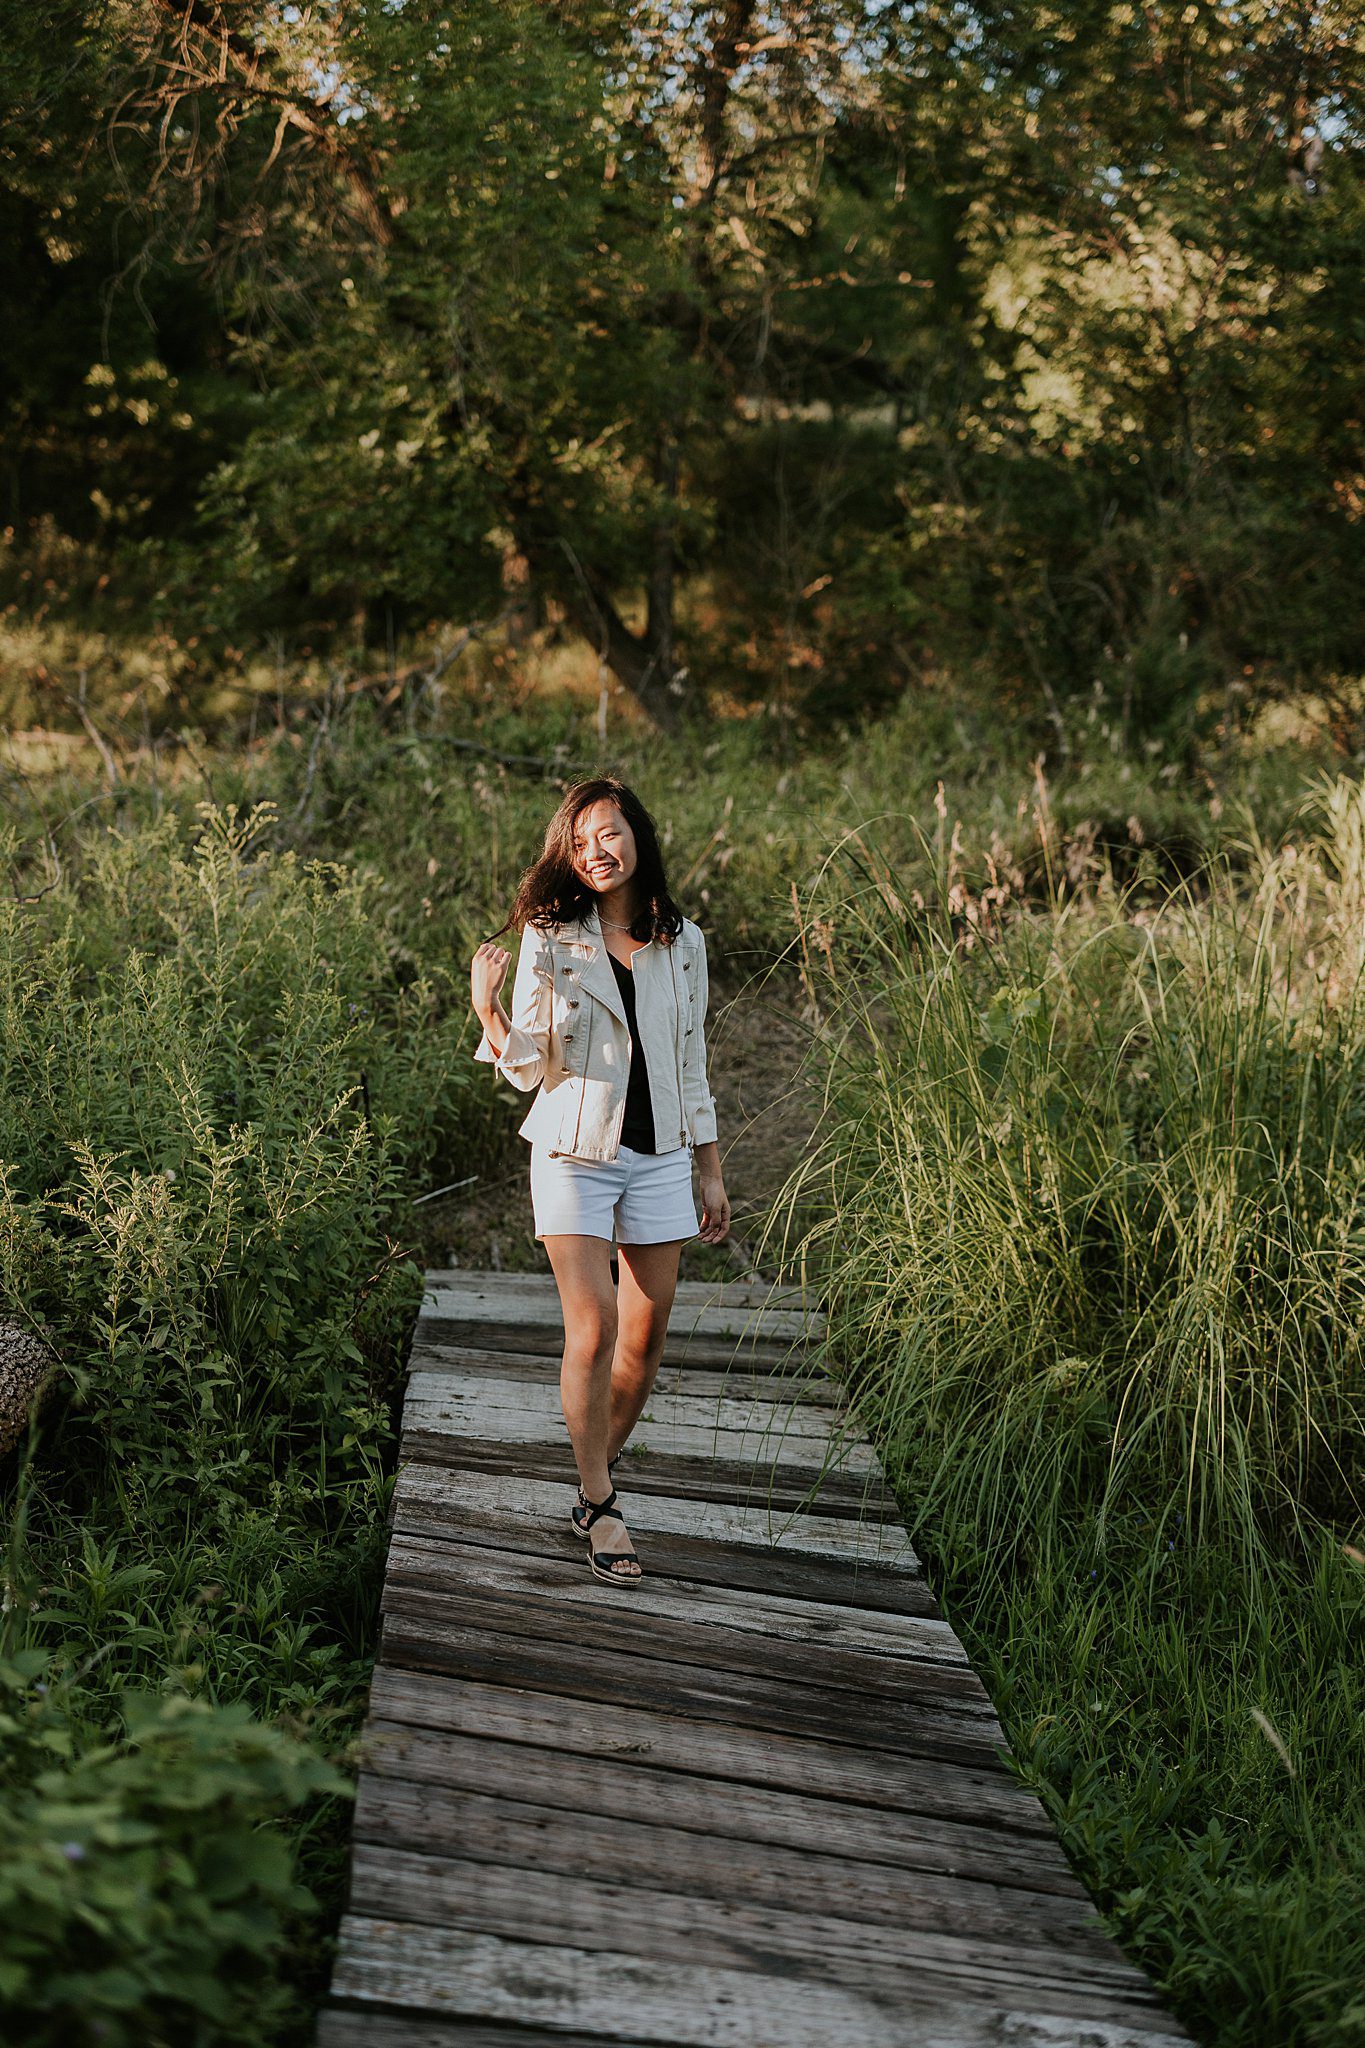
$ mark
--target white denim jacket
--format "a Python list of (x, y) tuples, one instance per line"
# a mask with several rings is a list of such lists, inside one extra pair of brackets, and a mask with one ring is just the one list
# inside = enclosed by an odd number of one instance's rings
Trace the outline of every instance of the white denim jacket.
[[(596, 905), (583, 916), (546, 929), (525, 927), (516, 968), (507, 1045), (499, 1056), (484, 1031), (473, 1057), (490, 1063), (520, 1091), (539, 1091), (518, 1132), (529, 1141), (546, 1140), (551, 1153), (592, 1160), (613, 1159), (618, 1152), (632, 1045), (623, 1000), (606, 946)], [(637, 1023), (648, 1075), (658, 1153), (716, 1139), (716, 1106), (707, 1081), (704, 1027), (709, 987), (705, 937), (699, 926), (687, 918), (672, 945), (652, 940), (633, 954)]]

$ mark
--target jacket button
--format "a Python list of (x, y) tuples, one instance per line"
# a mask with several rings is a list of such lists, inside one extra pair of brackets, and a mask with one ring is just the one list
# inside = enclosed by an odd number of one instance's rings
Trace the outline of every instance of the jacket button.
[(569, 998), (569, 1007), (579, 1007), (579, 999), (575, 998)]

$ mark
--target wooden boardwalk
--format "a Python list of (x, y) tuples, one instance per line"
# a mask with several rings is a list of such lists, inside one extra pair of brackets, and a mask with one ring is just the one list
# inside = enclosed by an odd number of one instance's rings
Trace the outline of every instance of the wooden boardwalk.
[(872, 1451), (818, 1367), (818, 1330), (792, 1297), (745, 1285), (682, 1284), (658, 1386), (616, 1476), (647, 1577), (627, 1592), (594, 1581), (568, 1517), (576, 1478), (558, 1404), (559, 1307), (551, 1278), (432, 1272), (412, 1355), (383, 1612), (356, 1814), (352, 1887), (319, 2048), (646, 2048), (1171, 2048), (1187, 2039), (1101, 1928), (1037, 1801), (1009, 1775), (991, 1703), (929, 1593)]

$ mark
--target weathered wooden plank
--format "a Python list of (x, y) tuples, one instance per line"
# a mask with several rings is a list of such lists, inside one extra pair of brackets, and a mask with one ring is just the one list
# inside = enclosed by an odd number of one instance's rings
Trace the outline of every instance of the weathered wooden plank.
[[(668, 1456), (637, 1451), (630, 1444), (617, 1474), (623, 1492), (691, 1497), (701, 1502), (721, 1502), (774, 1513), (801, 1512), (816, 1516), (858, 1521), (897, 1521), (893, 1494), (875, 1476), (828, 1472), (817, 1478), (717, 1458)], [(566, 1433), (559, 1442), (502, 1443), (471, 1435), (445, 1435), (414, 1426), (404, 1431), (401, 1453), (405, 1460), (475, 1471), (513, 1474), (577, 1487), (577, 1475)]]
[(839, 1802), (978, 1827), (992, 1840), (1020, 1835), (1052, 1847), (1056, 1838), (1040, 1800), (992, 1761), (986, 1764), (858, 1749), (845, 1734), (832, 1740), (810, 1739), (790, 1729), (770, 1730), (726, 1721), (684, 1717), (637, 1704), (624, 1717), (615, 1698), (593, 1699), (464, 1678), (458, 1684), (416, 1669), (381, 1663), (372, 1683), (370, 1711), (376, 1722), (493, 1738), (566, 1757), (579, 1756), (646, 1769), (656, 1765), (726, 1781), (730, 1786), (801, 1792), (832, 1806)]
[[(727, 1308), (776, 1307), (804, 1313), (810, 1322), (824, 1320), (817, 1301), (804, 1295), (800, 1285), (737, 1280), (678, 1280), (674, 1297), (676, 1307), (723, 1306)], [(557, 1284), (552, 1272), (498, 1273), (459, 1267), (428, 1269), (425, 1276), (428, 1287), (462, 1291), (469, 1286), (482, 1293), (512, 1299), (524, 1294), (558, 1302)]]
[[(719, 1392), (735, 1398), (840, 1406), (847, 1405), (844, 1387), (812, 1359), (787, 1372), (756, 1371), (744, 1355), (733, 1356), (729, 1373), (715, 1368), (698, 1369), (664, 1358), (656, 1382), (657, 1391), (705, 1398)], [(560, 1358), (558, 1350), (554, 1353), (489, 1348), (459, 1343), (433, 1342), (423, 1338), (413, 1344), (410, 1369), (447, 1373), (461, 1379), (489, 1377), (558, 1387)]]
[[(924, 1581), (915, 1575), (874, 1566), (836, 1563), (810, 1556), (726, 1546), (705, 1540), (652, 1532), (648, 1537), (648, 1576), (655, 1585), (671, 1580), (695, 1588), (713, 1586), (861, 1608), (868, 1612), (939, 1618), (939, 1611)], [(484, 1546), (532, 1557), (564, 1554), (567, 1526), (561, 1527), (562, 1509), (555, 1509), (553, 1528), (518, 1515), (485, 1516), (473, 1511), (443, 1525), (423, 1511), (409, 1512), (403, 1501), (394, 1500), (393, 1530), (467, 1548)], [(642, 1533), (639, 1517), (633, 1512), (629, 1524), (638, 1542)]]
[[(641, 1533), (672, 1534), (714, 1543), (725, 1551), (744, 1546), (770, 1557), (773, 1551), (865, 1569), (882, 1568), (900, 1575), (919, 1574), (919, 1561), (902, 1524), (846, 1522), (798, 1512), (771, 1513), (763, 1506), (748, 1508), (652, 1494), (631, 1495), (629, 1506), (630, 1526)], [(518, 1517), (562, 1530), (568, 1512), (562, 1485), (501, 1474), (466, 1473), (439, 1467), (409, 1464), (399, 1469), (395, 1497), (412, 1511), (420, 1504), (432, 1510)]]
[[(857, 1417), (834, 1406), (738, 1398), (721, 1387), (698, 1394), (680, 1394), (655, 1387), (640, 1418), (645, 1424), (676, 1425), (769, 1438), (780, 1444), (792, 1439), (827, 1444), (851, 1434), (859, 1443)], [(563, 1413), (557, 1380), (534, 1382), (484, 1374), (475, 1376), (413, 1363), (406, 1389), (407, 1401), (433, 1403), (452, 1411), (468, 1410), (473, 1416), (495, 1416), (499, 1412), (542, 1417), (563, 1429)]]
[[(685, 1953), (692, 1962), (744, 1969), (759, 1955), (766, 1967), (862, 1989), (907, 1993), (929, 1974), (950, 1982), (958, 1995), (1047, 1999), (1063, 2008), (1077, 1999), (1104, 2017), (1145, 2020), (1157, 2001), (1145, 1978), (1129, 1964), (1111, 1963), (1115, 1949), (1102, 1932), (1091, 1936), (1094, 1954), (1046, 1948), (1023, 1913), (1028, 1894), (1015, 1892), (1020, 1921), (1001, 1924), (1003, 1938), (935, 1926), (926, 1891), (901, 1886), (897, 1901), (907, 1917), (897, 1926), (887, 1894), (854, 1885), (839, 1918), (809, 1876), (783, 1900), (763, 1859), (737, 1854), (734, 1882), (724, 1883), (724, 1869), (698, 1870), (707, 1841), (675, 1830), (682, 1861), (673, 1883), (657, 1864), (664, 1842), (660, 1834), (650, 1859), (633, 1852), (614, 1862), (607, 1837), (572, 1840), (564, 1826), (546, 1827), (542, 1856), (520, 1826), (505, 1820), (513, 1802), (503, 1802), (497, 1826), (472, 1802), (457, 1820), (470, 1831), (467, 1851), (429, 1848), (437, 1827), (412, 1786), (385, 1784), (382, 1795), (407, 1793), (392, 1816), (418, 1829), (409, 1848), (371, 1841), (362, 1811), (350, 1910), (423, 1925), (445, 1925), (514, 1938), (534, 1926), (536, 1940), (665, 1959)], [(881, 1910), (857, 1920), (852, 1914), (857, 1895)], [(739, 1880), (740, 1871), (753, 1873), (753, 1891)], [(611, 1835), (633, 1833), (616, 1822)]]
[[(822, 1348), (807, 1337), (793, 1339), (709, 1333), (670, 1326), (664, 1360), (698, 1369), (792, 1371), (807, 1370), (823, 1356)], [(422, 1312), (414, 1334), (416, 1343), (456, 1344), (559, 1358), (563, 1347), (562, 1323), (514, 1321), (490, 1307), (484, 1316), (446, 1317), (429, 1308)]]
[[(600, 2037), (578, 2031), (479, 2023), (466, 2018), (444, 2019), (432, 2014), (388, 2011), (368, 2002), (359, 2006), (329, 2005), (320, 2016), (316, 2048), (602, 2048)], [(647, 2044), (621, 2034), (611, 2035), (611, 2048), (660, 2048), (658, 2043)]]
[[(882, 1802), (861, 1804), (729, 1779), (684, 1767), (666, 1747), (643, 1746), (650, 1753), (595, 1755), (407, 1725), (372, 1715), (364, 1740), (365, 1772), (420, 1784), (502, 1797), (513, 1787), (518, 1801), (580, 1816), (589, 1825), (617, 1819), (692, 1829), (713, 1839), (713, 1854), (727, 1855), (730, 1840), (773, 1844), (808, 1856), (844, 1858), (865, 1865), (886, 1865), (903, 1877), (926, 1871), (1070, 1900), (1089, 1913), (1090, 1901), (1054, 1839), (976, 1822), (899, 1812)], [(965, 1812), (974, 1811), (970, 1779), (959, 1773), (958, 1794)]]
[[(964, 1702), (981, 1715), (992, 1712), (987, 1694), (954, 1636), (942, 1619), (874, 1615), (850, 1609), (840, 1637), (820, 1635), (839, 1610), (808, 1602), (809, 1612), (784, 1636), (765, 1624), (763, 1600), (740, 1589), (692, 1588), (638, 1581), (603, 1613), (604, 1594), (586, 1562), (586, 1544), (561, 1559), (452, 1547), (428, 1539), (395, 1537), (391, 1544), (384, 1610), (421, 1601), (434, 1618), (461, 1618), (510, 1633), (550, 1640), (547, 1631), (562, 1627), (570, 1640), (590, 1640), (718, 1671), (744, 1672), (789, 1686), (806, 1685), (878, 1699), (902, 1700), (912, 1686), (923, 1696)], [(877, 1653), (859, 1639), (868, 1625), (884, 1622), (901, 1632), (894, 1644)]]
[[(716, 1458), (732, 1465), (750, 1465), (758, 1475), (778, 1471), (813, 1482), (833, 1473), (880, 1477), (880, 1464), (871, 1448), (853, 1438), (818, 1437), (722, 1426), (705, 1421), (677, 1422), (653, 1419), (647, 1414), (635, 1425), (627, 1455), (634, 1461), (656, 1455), (702, 1459)], [(561, 1443), (566, 1436), (562, 1415), (545, 1403), (500, 1404), (485, 1397), (480, 1385), (432, 1398), (421, 1384), (409, 1394), (404, 1411), (406, 1425), (414, 1431), (463, 1438), (475, 1437), (503, 1445)]]
[[(808, 1340), (812, 1333), (812, 1319), (802, 1312), (785, 1308), (732, 1306), (723, 1302), (707, 1304), (676, 1303), (669, 1328), (682, 1340), (690, 1336), (733, 1339), (741, 1343), (747, 1336), (772, 1341)], [(423, 1313), (439, 1320), (451, 1322), (481, 1321), (492, 1314), (509, 1315), (514, 1311), (517, 1323), (525, 1329), (539, 1325), (562, 1329), (562, 1311), (557, 1291), (529, 1291), (510, 1297), (472, 1281), (458, 1285), (429, 1285), (423, 1299)]]
[(897, 2048), (1171, 2048), (1184, 2039), (1097, 1920), (1035, 1798), (1002, 1769), (1003, 1737), (989, 1699), (926, 1587), (898, 1509), (844, 1386), (824, 1372), (823, 1319), (790, 1291), (680, 1287), (664, 1366), (617, 1478), (647, 1575), (638, 1587), (611, 1591), (593, 1579), (567, 1513), (576, 1476), (558, 1401), (561, 1312), (553, 1278), (433, 1271), (413, 1347), (383, 1611), (382, 1661), (374, 1677), (357, 1806), (353, 1887), (320, 2048), (568, 2048)]
[(461, 1930), (426, 1928), (349, 1913), (343, 1925), (334, 1989), (339, 1995), (498, 2022), (582, 2029), (610, 2040), (622, 2017), (638, 2040), (702, 2048), (831, 2048), (832, 2043), (859, 2043), (861, 2048), (984, 2048), (992, 2041), (1020, 2048), (1183, 2048), (1187, 2039), (1166, 2023), (1142, 2027), (1085, 2019), (1083, 2034), (1062, 2014), (1043, 2005), (1029, 2009), (956, 2000), (929, 1981), (906, 1987), (897, 1995), (857, 1993), (807, 1977), (767, 1972), (760, 1967), (736, 1970), (543, 1943), (527, 1944)]
[[(356, 2006), (330, 2005), (320, 2014), (316, 2038), (317, 2048), (457, 2048), (529, 2048), (603, 2048), (599, 2038), (576, 2031), (475, 2023), (466, 2018), (443, 2019), (435, 2015), (383, 2010), (368, 2003)], [(611, 2037), (611, 2048), (658, 2048), (658, 2044), (645, 2044), (618, 2034)]]
[[(646, 1604), (654, 1639), (663, 1641), (662, 1622), (682, 1624), (690, 1642), (699, 1626), (766, 1638), (762, 1655), (769, 1656), (779, 1649), (818, 1650), (825, 1674), (853, 1652), (858, 1684), (896, 1684), (899, 1673), (878, 1668), (884, 1661), (894, 1666), (905, 1660), (970, 1669), (966, 1653), (943, 1618), (895, 1615), (723, 1586), (682, 1586), (650, 1576), (637, 1590)], [(476, 1588), (516, 1605), (543, 1596), (597, 1618), (603, 1599), (596, 1580), (584, 1567), (585, 1540), (567, 1527), (563, 1537), (567, 1555), (526, 1556), (395, 1533), (389, 1550), (389, 1574), (406, 1583), (421, 1583), (463, 1595)], [(976, 1680), (972, 1692), (986, 1697)]]
[[(845, 1558), (797, 1541), (776, 1545), (763, 1539), (770, 1517), (745, 1517), (743, 1510), (720, 1506), (699, 1511), (699, 1504), (632, 1492), (628, 1502), (629, 1525), (637, 1541), (648, 1541), (650, 1577), (685, 1581), (693, 1585), (737, 1586), (756, 1592), (852, 1606), (870, 1611), (937, 1617), (938, 1607), (914, 1564), (892, 1557), (880, 1562), (852, 1549)], [(480, 1473), (453, 1473), (441, 1467), (410, 1465), (399, 1471), (392, 1506), (393, 1530), (467, 1546), (483, 1544), (532, 1556), (564, 1555), (566, 1536), (579, 1543), (568, 1526), (567, 1510), (572, 1497), (562, 1486)], [(677, 1529), (704, 1527), (706, 1515), (732, 1517), (738, 1526), (734, 1540), (726, 1540), (723, 1526), (708, 1535), (675, 1533)], [(859, 1525), (801, 1516), (800, 1523), (857, 1537)], [(499, 1494), (521, 1495), (502, 1506)]]
[(548, 1607), (536, 1616), (533, 1635), (516, 1635), (504, 1603), (460, 1602), (408, 1588), (394, 1588), (386, 1600), (383, 1641), (385, 1660), (393, 1665), (493, 1683), (552, 1690), (569, 1698), (615, 1702), (623, 1716), (645, 1710), (809, 1736), (907, 1756), (950, 1758), (977, 1766), (995, 1763), (1003, 1747), (1003, 1736), (991, 1710), (941, 1689), (946, 1674), (937, 1666), (907, 1666), (899, 1698), (793, 1682), (722, 1660), (715, 1645), (689, 1646), (688, 1661), (648, 1651), (648, 1630), (632, 1632), (610, 1613), (585, 1643), (581, 1620)]

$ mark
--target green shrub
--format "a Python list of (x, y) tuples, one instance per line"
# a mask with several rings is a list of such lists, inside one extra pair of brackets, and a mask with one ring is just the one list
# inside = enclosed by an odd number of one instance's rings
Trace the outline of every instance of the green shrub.
[(456, 1074), (456, 1038), (441, 1023), (430, 976), (398, 985), (365, 887), (342, 867), (273, 854), (259, 843), (274, 814), (266, 807), (246, 818), (206, 810), (198, 843), (185, 850), (175, 818), (100, 843), (73, 889), (33, 912), (12, 902), (0, 910), (0, 1297), (46, 1323), (77, 1393), (62, 1458), (95, 1461), (144, 1518), (183, 1513), (186, 1492), (220, 1518), (226, 1497), (261, 1500), (300, 1448), (354, 1469), (368, 1437), (384, 1427), (372, 1363), (415, 1300), (416, 1270), (386, 1255), (384, 1229), (406, 1179), (440, 1133), (429, 1106), (446, 1098)]
[(0, 1992), (7, 2042), (44, 2048), (166, 2048), (192, 2040), (256, 2045), (281, 2015), (283, 1997), (273, 1965), (283, 1937), (314, 1901), (295, 1880), (290, 1842), (271, 1822), (320, 1794), (345, 1791), (341, 1775), (300, 1743), (256, 1721), (243, 1704), (215, 1707), (183, 1696), (124, 1695), (121, 1730), (102, 1742), (67, 1716), (62, 1687), (50, 1690), (38, 1673), (47, 1667), (33, 1654), (0, 1667), (0, 1740), (6, 1757), (0, 1777)]
[(80, 841), (54, 889), (0, 906), (0, 1303), (46, 1328), (62, 1363), (64, 1391), (45, 1414), (33, 1452), (10, 1471), (0, 1655), (29, 1678), (38, 1657), (64, 1713), (37, 1709), (35, 1687), (10, 1700), (0, 1783), (0, 2008), (6, 2040), (229, 2043), (304, 2039), (327, 1954), (293, 1865), (334, 1911), (346, 1864), (338, 1801), (372, 1659), (395, 1440), (393, 1396), (422, 1278), (399, 1235), (414, 1181), (457, 1135), (462, 1055), (440, 968), (419, 974), (389, 927), (374, 879), (272, 847), (277, 815), (267, 804), (245, 814), (202, 806), (197, 830), (170, 813)]

